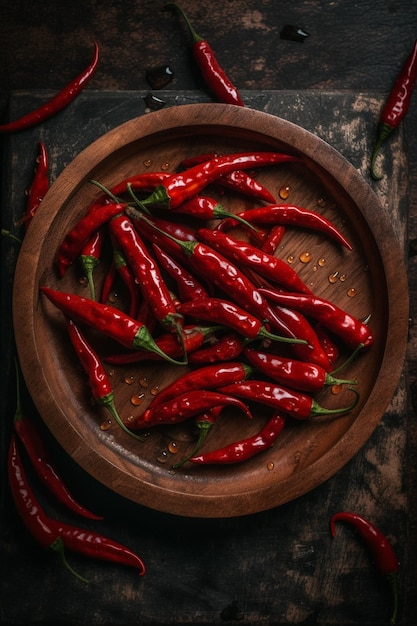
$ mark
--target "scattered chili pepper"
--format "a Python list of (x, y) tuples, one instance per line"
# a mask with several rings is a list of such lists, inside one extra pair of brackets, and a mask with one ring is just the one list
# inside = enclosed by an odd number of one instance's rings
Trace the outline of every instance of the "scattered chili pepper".
[(76, 322), (83, 323), (116, 341), (122, 345), (131, 349), (142, 348), (150, 352), (154, 352), (166, 360), (174, 364), (184, 364), (184, 361), (176, 361), (166, 354), (159, 348), (146, 326), (114, 307), (74, 294), (57, 291), (42, 285), (39, 290), (65, 315)]
[(229, 332), (216, 340), (215, 342), (197, 349), (189, 354), (189, 364), (202, 364), (215, 363), (234, 360), (239, 358), (243, 353), (245, 346), (251, 341), (238, 334), (233, 332)]
[(105, 407), (121, 428), (131, 436), (142, 441), (142, 438), (131, 432), (122, 421), (115, 406), (114, 399), (114, 393), (108, 376), (103, 366), (100, 358), (79, 328), (72, 320), (67, 318), (66, 323), (69, 338), (83, 368), (88, 377), (89, 384), (94, 400), (101, 406)]
[(274, 415), (268, 419), (265, 425), (255, 435), (229, 444), (221, 448), (203, 453), (199, 456), (192, 456), (189, 460), (194, 463), (199, 464), (232, 464), (245, 461), (265, 450), (271, 448), (282, 431), (287, 418), (279, 413), (274, 413)]
[(400, 124), (406, 115), (409, 109), (417, 75), (417, 39), (414, 43), (413, 48), (406, 61), (392, 88), (389, 96), (382, 110), (380, 117), (378, 135), (376, 143), (371, 159), (371, 165), (370, 172), (373, 179), (378, 180), (382, 179), (382, 174), (376, 172), (375, 168), (376, 162), (381, 146), (392, 133)]
[(398, 607), (398, 572), (400, 564), (393, 548), (388, 538), (372, 523), (359, 514), (350, 512), (340, 512), (333, 515), (330, 522), (330, 529), (333, 538), (335, 535), (335, 523), (339, 521), (345, 522), (353, 526), (358, 532), (370, 550), (376, 562), (378, 569), (386, 578), (391, 586), (394, 602), (394, 606), (390, 621), (393, 626), (396, 622)]
[(173, 470), (180, 468), (192, 457), (199, 451), (206, 440), (209, 432), (216, 422), (223, 408), (221, 405), (208, 410), (207, 412), (203, 413), (195, 418), (195, 424), (199, 434), (196, 442), (191, 452), (180, 461), (172, 466)]
[(212, 48), (208, 42), (197, 34), (185, 13), (176, 3), (170, 2), (166, 6), (173, 6), (181, 15), (186, 23), (193, 40), (192, 52), (199, 68), (206, 85), (219, 101), (240, 106), (245, 106), (238, 91), (219, 63)]
[(276, 410), (282, 411), (293, 418), (300, 420), (305, 420), (318, 415), (326, 415), (343, 414), (349, 412), (356, 406), (358, 399), (358, 393), (353, 389), (349, 389), (356, 394), (356, 399), (351, 405), (341, 408), (330, 409), (320, 406), (309, 394), (288, 388), (281, 385), (263, 380), (250, 379), (252, 380), (238, 382), (227, 386), (218, 388), (219, 393), (224, 393), (266, 405)]
[(28, 192), (28, 196), (26, 210), (23, 220), (24, 225), (26, 230), (48, 190), (49, 188), (49, 159), (47, 150), (44, 141), (39, 141), (39, 153), (36, 160), (37, 166), (31, 185)]
[(368, 348), (374, 343), (374, 337), (372, 332), (369, 327), (353, 316), (341, 309), (336, 305), (326, 299), (315, 296), (311, 296), (304, 294), (285, 293), (272, 289), (259, 288), (259, 291), (266, 297), (274, 301), (283, 306), (294, 308), (314, 318), (337, 336), (349, 347), (355, 350), (364, 348)]
[(92, 60), (85, 70), (70, 82), (47, 102), (43, 103), (40, 107), (16, 120), (0, 125), (0, 133), (8, 133), (20, 131), (34, 126), (44, 121), (60, 111), (70, 104), (86, 85), (93, 75), (97, 67), (99, 59), (99, 45), (94, 41), (94, 54)]
[(103, 228), (99, 228), (96, 232), (92, 234), (83, 247), (80, 256), (81, 262), (89, 285), (90, 295), (93, 300), (95, 300), (95, 287), (93, 277), (94, 270), (100, 262), (101, 254), (105, 239), (105, 232)]
[(207, 297), (208, 293), (206, 289), (186, 268), (181, 265), (173, 258), (160, 248), (158, 245), (154, 244), (153, 247), (156, 257), (162, 268), (175, 280), (180, 298), (182, 302), (198, 298)]
[(13, 421), (15, 431), (24, 447), (33, 467), (41, 481), (45, 484), (49, 491), (55, 496), (58, 501), (71, 511), (88, 519), (101, 520), (102, 516), (97, 515), (88, 510), (76, 500), (59, 474), (41, 436), (32, 419), (23, 413), (20, 390), (20, 378), (17, 360), (15, 360), (16, 378), (16, 409)]

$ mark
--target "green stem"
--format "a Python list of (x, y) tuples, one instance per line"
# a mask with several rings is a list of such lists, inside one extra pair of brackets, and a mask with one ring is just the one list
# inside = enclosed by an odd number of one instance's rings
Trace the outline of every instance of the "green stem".
[(119, 204), (123, 202), (121, 199), (116, 196), (107, 188), (96, 180), (90, 180), (90, 183), (94, 184), (96, 186), (108, 196), (116, 203)]
[(1, 232), (3, 236), (7, 236), (12, 239), (13, 239), (19, 243), (21, 244), (22, 242), (22, 240), (18, 237), (9, 231), (10, 230), (4, 229), (2, 228)]
[(139, 441), (143, 442), (144, 438), (140, 436), (128, 429), (121, 419), (115, 407), (114, 402), (114, 398), (113, 393), (109, 393), (109, 394), (105, 396), (98, 399), (99, 404), (105, 407), (110, 413), (120, 427), (128, 434)]
[(169, 2), (166, 6), (175, 8), (178, 11), (185, 21), (189, 30), (191, 35), (192, 35), (194, 43), (198, 43), (204, 39), (198, 35), (194, 29), (190, 21), (187, 16), (184, 12), (177, 4), (173, 2)]
[(371, 175), (374, 180), (378, 180), (382, 179), (383, 175), (376, 172), (375, 167), (377, 158), (381, 147), (384, 142), (394, 130), (392, 127), (385, 123), (381, 125), (379, 133), (377, 140), (371, 159), (371, 164), (370, 171)]
[(95, 287), (93, 277), (93, 273), (96, 266), (98, 265), (99, 261), (97, 258), (89, 255), (81, 255), (81, 260), (86, 277), (88, 282), (90, 293), (91, 299), (95, 301)]
[(187, 455), (184, 459), (172, 466), (172, 469), (177, 469), (181, 467), (192, 457), (197, 453), (203, 444), (207, 436), (209, 431), (213, 425), (214, 422), (208, 420), (204, 421), (198, 423), (197, 426), (199, 430), (199, 435), (196, 443), (191, 453)]
[(169, 362), (175, 365), (186, 365), (188, 362), (188, 358), (183, 359), (185, 360), (179, 361), (174, 359), (161, 350), (156, 343), (148, 329), (143, 325), (138, 331), (135, 336), (132, 346), (133, 349), (142, 348), (153, 352), (157, 354)]
[(267, 330), (265, 327), (261, 327), (260, 332), (259, 330), (258, 336), (268, 338), (275, 341), (280, 342), (295, 344), (308, 344), (307, 340), (293, 338), (276, 335)]
[(354, 360), (360, 351), (364, 348), (364, 344), (360, 343), (355, 349), (352, 353), (344, 362), (331, 372), (332, 376), (343, 368), (344, 368)]
[(394, 603), (393, 608), (392, 614), (390, 620), (390, 626), (394, 626), (396, 623), (398, 611), (399, 600), (398, 595), (399, 597), (398, 588), (398, 578), (396, 573), (387, 575), (386, 577), (389, 583), (392, 590)]
[(62, 538), (58, 537), (50, 546), (51, 549), (59, 554), (64, 565), (74, 576), (83, 582), (87, 584), (89, 581), (76, 572), (67, 561), (65, 553), (64, 544)]
[(348, 407), (332, 409), (328, 409), (321, 406), (314, 400), (312, 401), (311, 415), (323, 415), (340, 414), (344, 414), (352, 410), (357, 404), (359, 400), (359, 393), (354, 388), (349, 388), (349, 391), (352, 391), (356, 395), (354, 402), (350, 405)]

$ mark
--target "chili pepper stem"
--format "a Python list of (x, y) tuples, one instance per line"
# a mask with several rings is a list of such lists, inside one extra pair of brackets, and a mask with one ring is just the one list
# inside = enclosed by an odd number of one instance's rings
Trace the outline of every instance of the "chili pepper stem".
[(159, 347), (154, 340), (146, 327), (142, 326), (137, 333), (134, 339), (132, 347), (133, 349), (138, 348), (145, 348), (150, 351), (154, 352), (167, 361), (175, 365), (185, 365), (189, 362), (186, 354), (184, 360), (180, 361), (174, 359), (164, 352)]
[[(332, 377), (333, 375), (339, 371), (344, 368), (354, 360), (359, 352), (364, 348), (364, 344), (360, 343), (355, 349), (349, 357), (341, 364), (330, 373)], [(356, 383), (351, 383), (354, 384)]]
[(262, 327), (259, 332), (259, 337), (263, 337), (279, 342), (295, 344), (308, 344), (307, 340), (287, 337), (282, 336), (273, 334), (264, 327)]
[(197, 34), (186, 14), (184, 12), (175, 2), (170, 2), (166, 4), (166, 7), (172, 7), (176, 9), (180, 14), (186, 23), (194, 42), (195, 43), (199, 43), (198, 42), (203, 40), (203, 38)]
[(314, 400), (313, 400), (311, 412), (312, 415), (323, 415), (340, 414), (344, 414), (352, 410), (357, 404), (359, 400), (359, 393), (354, 388), (349, 388), (348, 390), (353, 392), (356, 396), (354, 402), (350, 405), (346, 407), (342, 408), (330, 409), (322, 407)]
[(6, 236), (16, 241), (20, 244), (22, 243), (22, 240), (11, 232), (11, 231), (2, 228), (1, 233), (4, 236)]
[(375, 167), (377, 158), (379, 154), (380, 149), (385, 140), (390, 136), (394, 129), (386, 123), (383, 123), (380, 128), (380, 129), (376, 144), (372, 154), (370, 171), (371, 175), (374, 180), (379, 180), (383, 178), (382, 174), (376, 172)]
[(84, 583), (89, 584), (89, 581), (76, 572), (72, 567), (67, 560), (65, 552), (64, 545), (62, 538), (58, 537), (51, 545), (50, 548), (57, 553), (60, 557), (65, 567), (77, 578)]
[(398, 585), (398, 578), (397, 573), (387, 574), (386, 578), (391, 588), (393, 597), (393, 607), (392, 614), (390, 620), (390, 626), (394, 626), (396, 623), (398, 611), (399, 600)]
[(111, 199), (117, 204), (118, 204), (122, 201), (116, 196), (107, 188), (99, 182), (95, 180), (91, 179), (93, 180), (90, 180), (90, 183), (96, 186)]
[(128, 429), (121, 419), (115, 407), (114, 402), (114, 398), (113, 393), (111, 393), (99, 399), (98, 403), (106, 408), (110, 413), (120, 427), (128, 434), (139, 441), (143, 442), (144, 438), (140, 436)]
[(207, 436), (209, 431), (214, 424), (211, 422), (202, 422), (198, 425), (199, 431), (199, 435), (196, 443), (191, 453), (189, 454), (179, 462), (173, 465), (171, 469), (178, 469), (184, 465), (187, 461), (197, 453), (203, 444)]
[(95, 288), (93, 276), (93, 272), (99, 261), (94, 257), (86, 255), (82, 255), (81, 258), (82, 265), (85, 272), (89, 287), (91, 299), (94, 300), (96, 299), (95, 294)]
[(150, 211), (148, 210), (146, 206), (144, 206), (137, 196), (133, 190), (132, 185), (131, 183), (127, 183), (127, 189), (130, 195), (134, 201), (146, 214), (151, 215)]

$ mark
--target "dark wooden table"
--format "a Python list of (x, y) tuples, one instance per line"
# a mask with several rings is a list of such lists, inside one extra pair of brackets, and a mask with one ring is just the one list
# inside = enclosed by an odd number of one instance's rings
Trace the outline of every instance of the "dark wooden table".
[[(126, 502), (86, 476), (42, 429), (65, 479), (81, 501), (105, 514), (105, 521), (90, 526), (138, 550), (148, 566), (146, 577), (139, 578), (129, 570), (71, 555), (71, 564), (91, 582), (87, 586), (74, 579), (53, 555), (38, 549), (17, 518), (8, 490), (5, 459), (15, 404), (11, 310), (11, 288), (18, 247), (9, 238), (2, 240), (2, 319), (1, 436), (0, 619), (2, 624), (158, 624), (205, 623), (382, 625), (390, 616), (389, 590), (375, 569), (369, 554), (348, 529), (341, 530), (336, 543), (329, 539), (328, 522), (330, 514), (341, 509), (357, 509), (375, 522), (392, 539), (401, 561), (399, 624), (414, 625), (417, 592), (416, 525), (417, 473), (416, 469), (417, 433), (413, 398), (417, 377), (414, 317), (417, 288), (414, 267), (417, 258), (407, 251), (416, 236), (417, 196), (417, 157), (414, 147), (417, 107), (415, 98), (406, 122), (385, 149), (386, 176), (380, 183), (371, 182), (367, 168), (379, 111), (393, 81), (416, 36), (417, 4), (391, 1), (331, 4), (324, 2), (229, 1), (218, 5), (183, 0), (182, 4), (200, 33), (206, 36), (242, 93), (247, 105), (296, 122), (331, 143), (357, 168), (376, 191), (387, 214), (391, 215), (398, 239), (408, 259), (411, 321), (407, 356), (398, 389), (379, 426), (360, 452), (334, 477), (300, 499), (266, 512), (237, 518), (205, 520), (167, 515)], [(19, 0), (11, 4), (0, 1), (0, 83), (4, 118), (15, 118), (59, 89), (86, 65), (94, 38), (101, 46), (100, 67), (86, 90), (72, 106), (44, 125), (2, 141), (2, 227), (14, 231), (25, 204), (24, 191), (30, 181), (37, 141), (43, 137), (51, 149), (51, 177), (54, 181), (65, 165), (95, 138), (133, 116), (145, 114), (144, 96), (151, 91), (169, 106), (211, 101), (191, 62), (184, 29), (162, 1), (118, 2), (27, 3)], [(169, 63), (175, 77), (163, 91), (152, 91), (146, 79), (146, 70)], [(311, 35), (302, 43), (279, 38), (285, 24), (301, 26)], [(39, 488), (39, 496), (49, 512), (73, 521)], [(26, 409), (32, 411), (31, 399), (24, 395)]]

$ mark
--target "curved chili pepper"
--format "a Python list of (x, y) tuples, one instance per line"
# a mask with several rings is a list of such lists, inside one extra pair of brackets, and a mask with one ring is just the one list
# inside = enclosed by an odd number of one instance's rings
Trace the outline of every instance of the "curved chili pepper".
[(113, 287), (116, 276), (116, 269), (115, 264), (113, 259), (106, 273), (103, 283), (100, 298), (100, 302), (104, 304), (106, 303), (110, 295), (112, 287)]
[(406, 115), (409, 109), (413, 91), (417, 77), (417, 40), (415, 40), (412, 50), (404, 64), (393, 86), (389, 96), (382, 110), (380, 117), (378, 135), (375, 147), (372, 154), (370, 172), (373, 179), (378, 180), (382, 179), (382, 174), (377, 173), (375, 169), (376, 162), (381, 146), (392, 133), (400, 124)]
[(207, 297), (208, 293), (205, 287), (184, 267), (180, 264), (157, 245), (153, 243), (153, 248), (156, 257), (162, 268), (175, 280), (181, 301), (186, 301), (198, 298)]
[(100, 520), (104, 518), (93, 513), (80, 504), (74, 497), (57, 471), (43, 440), (40, 435), (33, 421), (24, 415), (21, 404), (20, 387), (20, 379), (17, 361), (15, 361), (16, 375), (16, 409), (13, 421), (14, 429), (28, 456), (35, 471), (40, 479), (61, 504), (73, 512), (88, 519)]
[[(114, 196), (120, 196), (128, 191), (128, 186), (130, 186), (133, 191), (138, 191), (151, 192), (164, 180), (171, 176), (171, 173), (165, 171), (157, 172), (151, 171), (153, 172), (144, 172), (127, 178), (121, 181), (112, 187), (111, 186), (110, 193)], [(105, 194), (102, 199), (103, 200), (109, 196)]]
[(224, 361), (230, 361), (239, 358), (242, 354), (246, 345), (251, 341), (236, 333), (230, 332), (217, 339), (215, 342), (197, 349), (191, 353), (189, 353), (189, 364), (203, 364), (216, 363)]
[(180, 468), (192, 457), (199, 451), (206, 440), (209, 432), (216, 422), (223, 408), (221, 405), (208, 410), (207, 412), (203, 413), (195, 418), (195, 424), (198, 430), (198, 438), (191, 452), (179, 462), (172, 466), (173, 470)]
[(139, 290), (137, 282), (124, 254), (121, 249), (117, 247), (117, 243), (114, 241), (113, 250), (114, 267), (127, 288), (129, 293), (130, 301), (128, 313), (131, 317), (136, 318), (139, 307)]
[(318, 415), (326, 415), (343, 414), (348, 412), (356, 406), (358, 397), (357, 392), (351, 389), (356, 395), (355, 402), (347, 407), (331, 409), (325, 408), (321, 406), (308, 394), (291, 389), (275, 383), (271, 383), (263, 380), (250, 379), (252, 380), (238, 382), (233, 384), (218, 388), (218, 392), (229, 394), (252, 401), (269, 406), (276, 410), (282, 411), (292, 418), (300, 420), (305, 420)]
[(197, 415), (212, 408), (220, 406), (231, 406), (240, 409), (245, 413), (247, 417), (252, 418), (252, 414), (246, 405), (240, 400), (232, 395), (220, 392), (202, 389), (196, 389), (184, 393), (172, 399), (158, 405), (154, 408), (149, 408), (133, 422), (133, 427), (142, 428), (148, 427), (160, 424), (172, 424), (181, 422)]
[[(258, 207), (238, 213), (237, 216), (253, 224), (292, 225), (317, 231), (326, 235), (349, 250), (352, 250), (352, 246), (340, 230), (329, 220), (322, 215), (314, 211), (294, 205), (275, 205), (277, 204), (264, 207)], [(235, 225), (232, 218), (228, 218), (219, 225), (219, 229), (224, 230), (229, 227)]]
[(280, 336), (270, 333), (260, 320), (232, 302), (219, 298), (206, 297), (204, 298), (190, 300), (179, 305), (177, 309), (183, 316), (189, 316), (211, 322), (215, 322), (228, 327), (241, 334), (246, 338), (251, 339), (267, 338), (275, 341), (287, 343), (307, 343), (306, 340)]
[(193, 40), (192, 52), (207, 86), (217, 99), (221, 102), (241, 106), (245, 106), (237, 89), (233, 84), (219, 63), (209, 43), (198, 35), (195, 31), (184, 11), (175, 3), (171, 2), (166, 6), (172, 6), (181, 14), (187, 25)]
[(88, 67), (49, 100), (33, 111), (23, 116), (18, 119), (2, 125), (0, 125), (0, 133), (8, 133), (20, 131), (34, 126), (44, 121), (63, 109), (72, 102), (85, 86), (93, 75), (97, 67), (99, 59), (99, 45), (94, 41), (94, 55)]
[(184, 202), (171, 211), (175, 214), (185, 215), (202, 220), (209, 220), (229, 218), (252, 229), (255, 229), (249, 222), (224, 209), (224, 207), (220, 203), (209, 196), (196, 195)]
[(155, 352), (161, 357), (174, 364), (184, 364), (184, 361), (176, 361), (163, 352), (158, 346), (147, 328), (140, 322), (132, 318), (118, 309), (78, 295), (54, 290), (42, 285), (39, 290), (67, 317), (101, 332), (122, 345), (131, 349), (142, 348), (151, 353)]
[(28, 196), (25, 214), (23, 218), (23, 222), (26, 230), (48, 190), (49, 188), (49, 159), (46, 147), (43, 141), (39, 141), (39, 153), (36, 160), (37, 166), (31, 185), (28, 192)]
[(375, 560), (379, 571), (385, 576), (389, 583), (393, 592), (394, 606), (390, 621), (392, 625), (396, 623), (398, 608), (398, 578), (399, 562), (394, 550), (388, 538), (372, 523), (359, 514), (350, 512), (340, 512), (333, 515), (330, 521), (330, 528), (332, 537), (334, 537), (336, 532), (335, 523), (339, 521), (345, 522), (353, 526), (358, 532), (370, 550)]
[(245, 461), (265, 450), (271, 448), (282, 431), (286, 422), (286, 418), (279, 413), (275, 413), (255, 435), (229, 444), (221, 448), (211, 451), (203, 453), (199, 456), (192, 456), (189, 460), (196, 464), (232, 464)]
[(82, 366), (87, 375), (90, 388), (94, 399), (100, 406), (104, 406), (122, 429), (131, 436), (141, 441), (143, 440), (128, 429), (121, 419), (116, 409), (114, 401), (114, 393), (108, 376), (96, 351), (94, 350), (76, 324), (70, 319), (66, 319), (66, 324), (70, 340)]
[(17, 512), (26, 528), (38, 544), (44, 548), (50, 549), (60, 555), (62, 561), (65, 566), (71, 573), (84, 582), (88, 582), (74, 571), (67, 561), (65, 555), (64, 545), (58, 529), (54, 521), (45, 512), (38, 502), (28, 481), (19, 450), (18, 449), (16, 439), (13, 434), (10, 441), (8, 452), (7, 465), (8, 478), (13, 501)]
[(237, 264), (241, 264), (252, 269), (262, 276), (292, 291), (311, 294), (311, 290), (305, 284), (299, 276), (288, 264), (277, 257), (268, 254), (248, 243), (237, 239), (225, 233), (218, 230), (212, 230), (205, 228), (200, 228), (197, 232), (198, 239), (221, 253), (227, 258)]
[(141, 201), (142, 205), (146, 207), (157, 207), (174, 209), (187, 200), (198, 194), (209, 184), (215, 182), (219, 177), (239, 169), (247, 169), (255, 167), (262, 167), (291, 162), (300, 162), (300, 158), (289, 154), (273, 152), (245, 152), (215, 157), (209, 161), (194, 166), (183, 172), (173, 174), (161, 183), (149, 197)]
[(353, 349), (369, 348), (374, 343), (374, 337), (372, 332), (369, 327), (331, 302), (323, 298), (303, 294), (285, 293), (272, 289), (261, 288), (259, 290), (265, 297), (285, 307), (292, 307), (314, 318), (329, 330), (335, 334), (349, 347)]
[(264, 374), (276, 382), (297, 390), (312, 393), (320, 392), (324, 387), (331, 385), (350, 384), (356, 384), (355, 381), (336, 378), (330, 374), (323, 368), (311, 362), (304, 362), (267, 352), (261, 351), (247, 346), (244, 352), (245, 356), (251, 364), (260, 372)]
[(321, 345), (322, 345), (323, 349), (327, 356), (329, 364), (331, 368), (336, 362), (340, 354), (340, 347), (336, 339), (336, 337), (332, 336), (322, 324), (317, 324), (314, 326), (314, 330)]
[(272, 227), (263, 241), (261, 245), (261, 250), (271, 255), (275, 253), (278, 246), (282, 240), (286, 230), (285, 226), (281, 225), (274, 225)]
[(80, 255), (81, 262), (89, 285), (90, 295), (93, 300), (95, 299), (95, 287), (93, 277), (94, 270), (100, 262), (101, 254), (105, 239), (105, 232), (103, 228), (100, 228), (92, 235), (84, 245)]

